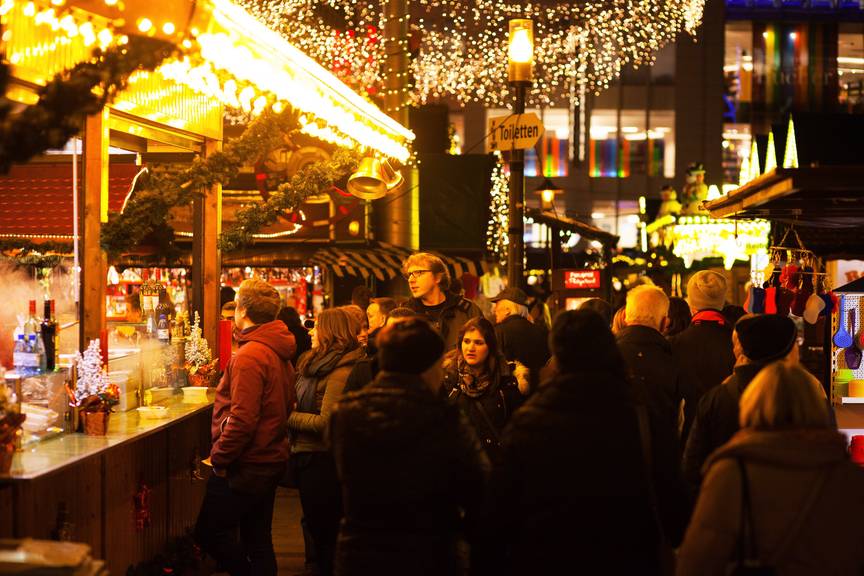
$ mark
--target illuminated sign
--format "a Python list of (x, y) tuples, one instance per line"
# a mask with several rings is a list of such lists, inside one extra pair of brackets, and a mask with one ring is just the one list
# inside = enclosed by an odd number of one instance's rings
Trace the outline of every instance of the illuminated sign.
[(601, 287), (600, 270), (563, 270), (563, 284), (565, 289), (598, 289)]

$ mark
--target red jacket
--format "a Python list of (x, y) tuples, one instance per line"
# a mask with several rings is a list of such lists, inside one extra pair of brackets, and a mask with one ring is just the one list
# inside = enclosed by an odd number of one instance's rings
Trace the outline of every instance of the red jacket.
[(232, 358), (217, 388), (211, 430), (212, 446), (210, 455), (213, 467), (224, 468), (234, 464), (273, 464), (288, 461), (289, 445), (287, 435), (287, 417), (296, 400), (294, 388), (294, 370), (290, 361), (295, 348), (294, 337), (281, 320), (275, 320), (246, 330), (239, 335), (239, 349)]

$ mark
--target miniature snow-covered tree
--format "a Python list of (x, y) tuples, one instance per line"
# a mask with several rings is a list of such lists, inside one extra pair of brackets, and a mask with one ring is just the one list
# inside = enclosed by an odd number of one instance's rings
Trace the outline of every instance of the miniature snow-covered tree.
[(117, 386), (112, 386), (107, 375), (102, 366), (103, 363), (99, 338), (91, 341), (84, 353), (76, 352), (77, 380), (74, 395), (75, 405), (90, 410), (106, 411), (119, 400)]
[(185, 358), (190, 374), (194, 374), (201, 368), (211, 362), (212, 356), (207, 340), (202, 335), (202, 330), (200, 326), (200, 316), (196, 310), (194, 321), (191, 327), (189, 336), (185, 344)]

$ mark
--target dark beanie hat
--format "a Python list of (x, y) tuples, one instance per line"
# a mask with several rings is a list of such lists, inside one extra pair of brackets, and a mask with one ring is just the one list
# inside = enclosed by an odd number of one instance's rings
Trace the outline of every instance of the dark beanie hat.
[(410, 374), (421, 374), (435, 364), (442, 356), (444, 352), (444, 343), (428, 322), (420, 318), (412, 318), (384, 327), (376, 338), (378, 366), (380, 370), (394, 372)]
[(794, 322), (788, 317), (771, 314), (763, 314), (754, 316), (747, 316), (737, 322), (735, 329), (744, 354), (751, 361), (765, 363), (783, 358), (792, 350), (797, 338), (797, 328)]

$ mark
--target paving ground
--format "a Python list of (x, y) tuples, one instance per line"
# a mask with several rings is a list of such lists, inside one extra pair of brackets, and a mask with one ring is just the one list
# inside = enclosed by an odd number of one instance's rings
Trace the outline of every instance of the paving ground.
[(279, 488), (277, 492), (272, 529), (274, 545), (280, 576), (290, 576), (302, 573), (304, 569), (304, 549), (302, 533), (300, 526), (301, 507), (297, 490)]

